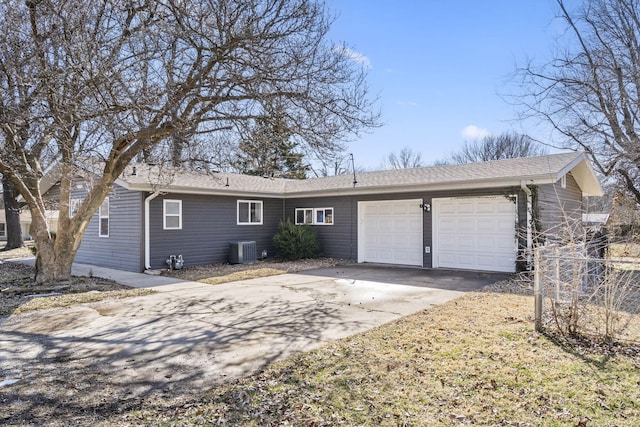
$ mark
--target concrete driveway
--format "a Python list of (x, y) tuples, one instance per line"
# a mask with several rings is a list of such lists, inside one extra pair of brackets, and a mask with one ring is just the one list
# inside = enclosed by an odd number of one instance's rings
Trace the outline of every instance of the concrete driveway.
[(94, 275), (111, 277), (122, 282), (157, 289), (159, 293), (142, 297), (106, 301), (0, 318), (0, 371), (20, 379), (31, 364), (65, 363), (70, 366), (90, 366), (109, 376), (110, 387), (125, 387), (132, 396), (142, 396), (157, 390), (198, 389), (211, 386), (223, 380), (251, 373), (274, 361), (301, 351), (307, 351), (329, 341), (348, 336), (446, 301), (508, 276), (497, 274), (439, 271), (366, 265), (350, 265), (236, 282), (213, 286), (194, 282), (180, 282), (171, 279), (91, 268)]

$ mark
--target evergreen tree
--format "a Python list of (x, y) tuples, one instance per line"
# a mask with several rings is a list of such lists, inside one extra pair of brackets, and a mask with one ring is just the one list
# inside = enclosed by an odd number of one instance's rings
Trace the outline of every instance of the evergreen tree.
[(304, 154), (297, 151), (298, 145), (292, 138), (292, 132), (277, 119), (273, 120), (262, 119), (258, 122), (253, 130), (249, 133), (250, 137), (244, 140), (239, 144), (237, 158), (233, 165), (237, 169), (243, 174), (270, 177), (305, 179), (310, 166), (304, 163)]

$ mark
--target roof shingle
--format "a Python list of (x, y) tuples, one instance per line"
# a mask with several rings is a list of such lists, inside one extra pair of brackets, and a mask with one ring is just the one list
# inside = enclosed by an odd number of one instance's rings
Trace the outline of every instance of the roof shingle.
[(243, 193), (277, 197), (329, 193), (362, 192), (378, 190), (399, 191), (414, 189), (420, 187), (428, 190), (442, 187), (451, 188), (465, 188), (469, 186), (494, 187), (512, 185), (517, 185), (522, 181), (532, 184), (554, 182), (582, 161), (586, 160), (583, 153), (572, 152), (534, 157), (510, 159), (475, 163), (357, 173), (355, 177), (357, 182), (354, 186), (354, 175), (350, 174), (300, 180), (277, 178), (266, 178), (239, 174), (212, 172), (202, 172), (140, 164), (129, 165), (121, 178), (128, 188), (146, 191), (156, 190), (179, 192), (198, 192), (216, 194), (234, 194)]

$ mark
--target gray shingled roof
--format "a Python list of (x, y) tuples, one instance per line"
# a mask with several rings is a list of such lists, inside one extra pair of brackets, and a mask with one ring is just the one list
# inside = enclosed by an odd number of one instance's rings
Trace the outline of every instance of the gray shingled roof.
[[(562, 176), (579, 165), (587, 165), (586, 158), (582, 152), (570, 153), (465, 164), (357, 173), (355, 187), (353, 174), (298, 180), (275, 178), (266, 178), (228, 173), (198, 172), (143, 165), (130, 165), (121, 178), (128, 188), (146, 191), (156, 189), (164, 191), (215, 194), (250, 194), (276, 197), (374, 192), (410, 191), (415, 189), (434, 190), (438, 189), (487, 188), (520, 185), (523, 181), (528, 184), (540, 184), (556, 182)], [(600, 188), (594, 174), (593, 179), (588, 177), (589, 173), (581, 173), (589, 180), (595, 180), (595, 187)], [(593, 175), (589, 165), (586, 169)], [(137, 174), (132, 175), (134, 166)], [(593, 187), (593, 182), (586, 183)]]
[[(167, 190), (191, 192), (234, 192), (232, 191), (263, 193), (267, 194), (280, 195), (285, 191), (285, 179), (269, 179), (256, 176), (215, 172), (202, 172), (176, 168), (153, 166), (142, 164), (133, 164), (126, 168), (121, 180), (127, 183), (129, 188), (145, 190)], [(135, 167), (135, 176), (133, 172)]]

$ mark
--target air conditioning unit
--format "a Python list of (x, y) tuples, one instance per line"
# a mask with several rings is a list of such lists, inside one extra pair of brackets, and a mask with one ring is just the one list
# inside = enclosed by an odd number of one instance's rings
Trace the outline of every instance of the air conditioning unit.
[(230, 242), (229, 264), (238, 264), (253, 263), (257, 261), (256, 241), (238, 241), (236, 242)]

